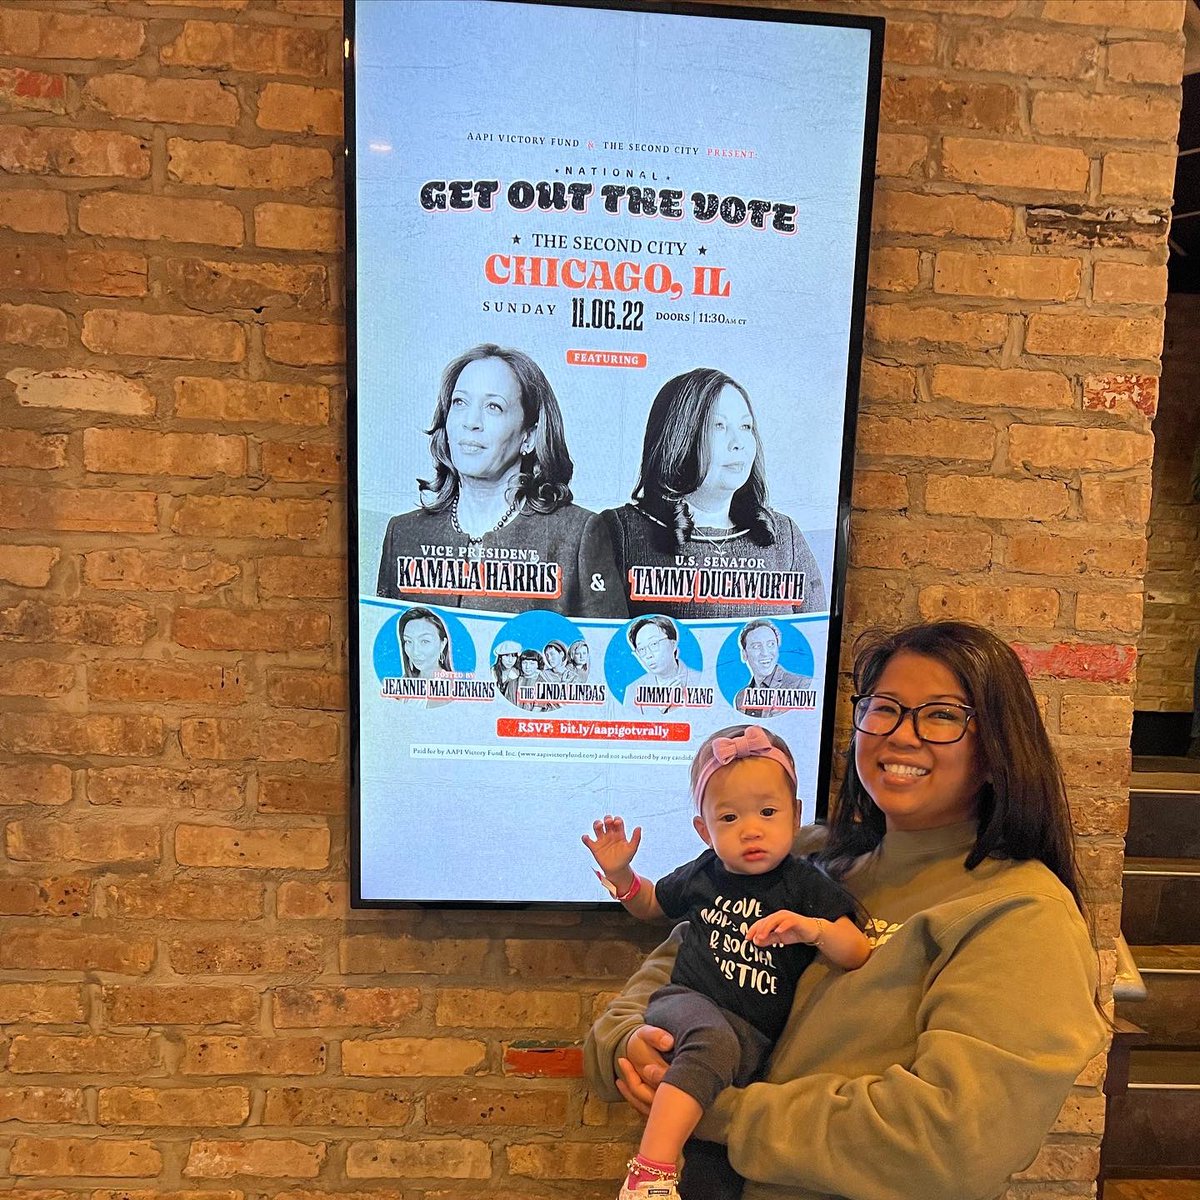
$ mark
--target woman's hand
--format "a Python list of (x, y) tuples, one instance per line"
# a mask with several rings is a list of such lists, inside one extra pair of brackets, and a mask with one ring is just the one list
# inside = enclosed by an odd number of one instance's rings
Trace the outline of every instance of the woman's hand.
[(630, 1036), (626, 1045), (626, 1055), (616, 1060), (620, 1074), (616, 1081), (617, 1088), (628, 1103), (643, 1116), (648, 1115), (658, 1085), (665, 1075), (667, 1063), (663, 1055), (673, 1047), (673, 1035), (658, 1027), (642, 1024)]
[(619, 816), (606, 815), (603, 819), (593, 822), (594, 839), (582, 834), (583, 844), (589, 849), (604, 875), (612, 881), (617, 882), (612, 878), (627, 870), (638, 848), (641, 838), (641, 827), (636, 827), (627, 839), (623, 819)]

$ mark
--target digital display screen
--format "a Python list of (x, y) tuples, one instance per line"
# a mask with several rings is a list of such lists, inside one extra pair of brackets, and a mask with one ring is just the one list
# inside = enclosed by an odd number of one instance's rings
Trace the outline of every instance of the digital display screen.
[(821, 811), (828, 780), (882, 37), (878, 19), (737, 9), (587, 6), (483, 0), (362, 0), (347, 11), (352, 746), (352, 892), (356, 907), (604, 902), (580, 835), (613, 812), (644, 832), (635, 868), (655, 879), (704, 849), (693, 829), (687, 769), (699, 744), (717, 729), (752, 720), (784, 737), (795, 757), (805, 821)]

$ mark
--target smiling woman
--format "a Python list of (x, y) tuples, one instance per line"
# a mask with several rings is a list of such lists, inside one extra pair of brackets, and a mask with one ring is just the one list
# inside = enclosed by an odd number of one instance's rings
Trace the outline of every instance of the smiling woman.
[[(445, 369), (429, 433), (434, 468), (433, 479), (419, 479), (420, 508), (390, 519), (383, 542), (377, 585), (378, 596), (431, 602), (439, 605), (510, 612), (535, 607), (576, 615), (619, 617), (626, 611), (606, 528), (588, 523), (593, 514), (572, 503), (570, 483), (574, 468), (567, 446), (558, 400), (541, 367), (520, 351), (483, 343), (460, 355)], [(527, 564), (529, 569), (497, 570), (497, 564)]]

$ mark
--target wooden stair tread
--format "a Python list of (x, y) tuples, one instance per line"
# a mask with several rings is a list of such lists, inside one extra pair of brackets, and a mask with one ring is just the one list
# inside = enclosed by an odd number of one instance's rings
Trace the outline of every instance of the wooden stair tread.
[(1163, 874), (1200, 877), (1200, 859), (1191, 858), (1145, 857), (1128, 857), (1124, 863), (1124, 873), (1128, 875), (1142, 875)]
[(1178, 945), (1135, 945), (1130, 947), (1134, 959), (1140, 971), (1169, 970), (1200, 972), (1200, 945), (1176, 944)]

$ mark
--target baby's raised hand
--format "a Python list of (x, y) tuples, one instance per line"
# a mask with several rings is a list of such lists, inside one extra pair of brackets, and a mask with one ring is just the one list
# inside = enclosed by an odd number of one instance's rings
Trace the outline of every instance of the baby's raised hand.
[(623, 819), (619, 816), (606, 815), (603, 819), (592, 822), (594, 837), (589, 838), (587, 834), (582, 835), (581, 841), (591, 852), (602, 872), (607, 876), (627, 868), (635, 855), (641, 840), (641, 827), (635, 827), (631, 835), (626, 837)]
[(820, 928), (815, 919), (787, 910), (778, 910), (754, 922), (747, 931), (747, 939), (757, 945), (814, 944), (820, 933)]

